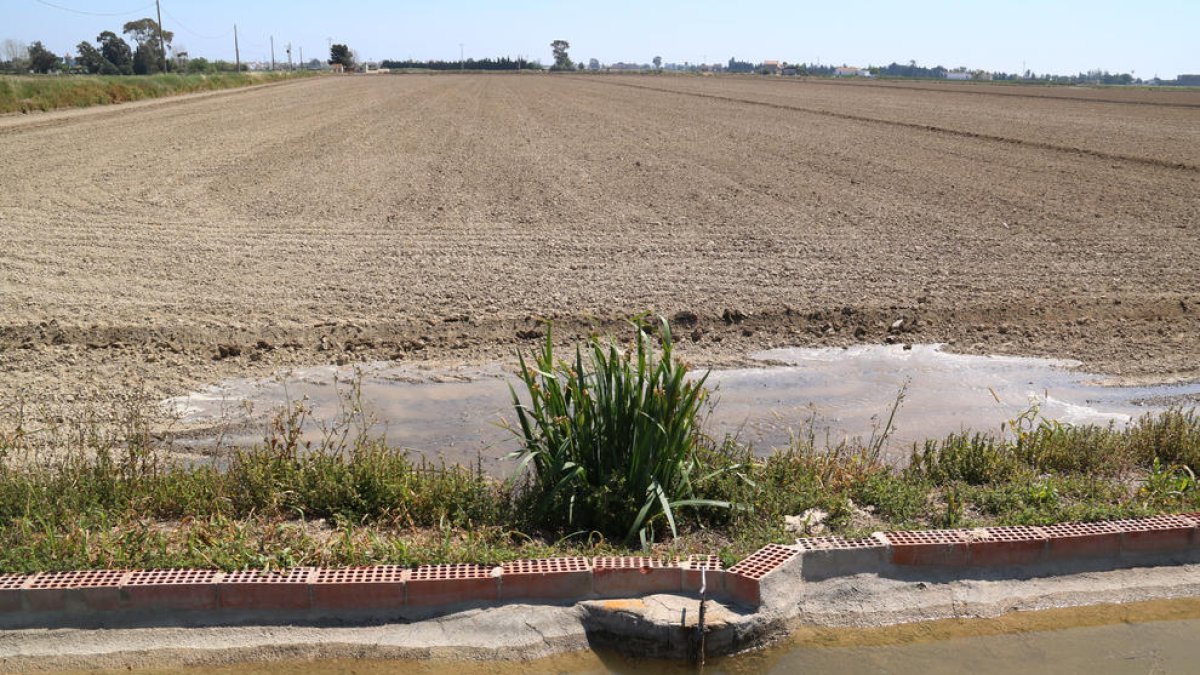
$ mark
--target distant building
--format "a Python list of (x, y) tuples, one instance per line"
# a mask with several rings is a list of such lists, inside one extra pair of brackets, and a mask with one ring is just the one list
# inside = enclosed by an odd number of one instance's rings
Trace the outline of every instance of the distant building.
[(972, 71), (965, 71), (960, 70), (956, 71), (946, 71), (945, 78), (949, 80), (955, 80), (964, 81), (968, 80), (991, 81), (993, 77), (992, 73), (980, 70)]
[(870, 77), (870, 71), (855, 67), (842, 66), (834, 69), (833, 74), (836, 77)]
[(760, 66), (760, 72), (767, 74), (779, 74), (781, 69), (781, 63), (777, 60), (764, 60)]

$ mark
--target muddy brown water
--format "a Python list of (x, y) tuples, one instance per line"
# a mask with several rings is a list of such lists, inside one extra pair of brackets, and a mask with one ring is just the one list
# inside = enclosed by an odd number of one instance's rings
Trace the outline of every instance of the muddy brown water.
[[(735, 436), (762, 452), (788, 445), (794, 436), (815, 432), (818, 445), (855, 437), (865, 439), (882, 430), (897, 398), (903, 393), (887, 446), (892, 458), (903, 459), (910, 444), (964, 430), (994, 430), (1036, 405), (1042, 417), (1068, 423), (1124, 424), (1140, 415), (1200, 397), (1200, 383), (1150, 387), (1103, 387), (1104, 376), (1079, 371), (1077, 362), (1002, 356), (974, 356), (949, 353), (936, 344), (814, 349), (787, 348), (753, 354), (760, 367), (713, 371), (707, 380), (713, 391), (705, 428), (713, 437)], [(268, 419), (283, 406), (301, 404), (311, 411), (304, 433), (315, 442), (336, 428), (366, 429), (429, 459), (481, 464), (489, 473), (503, 474), (513, 466), (503, 458), (518, 445), (503, 425), (513, 417), (510, 387), (517, 380), (501, 365), (428, 371), (408, 365), (377, 363), (351, 367), (317, 367), (293, 370), (271, 379), (233, 379), (163, 403), (179, 417), (178, 427), (189, 430), (174, 441), (183, 451), (199, 451), (219, 445), (246, 446), (262, 440)]]
[(135, 670), (143, 675), (182, 671), (199, 675), (271, 675), (296, 672), (320, 674), (347, 673), (378, 675), (385, 673), (419, 673), (427, 675), (505, 675), (518, 673), (641, 674), (702, 672), (727, 675), (812, 673), (909, 673), (929, 675), (969, 672), (978, 675), (1009, 673), (1194, 673), (1200, 654), (1200, 598), (1013, 613), (994, 619), (960, 619), (877, 628), (802, 628), (789, 639), (769, 649), (710, 661), (702, 671), (694, 666), (590, 652), (568, 654), (532, 662), (354, 661), (283, 662), (168, 670)]

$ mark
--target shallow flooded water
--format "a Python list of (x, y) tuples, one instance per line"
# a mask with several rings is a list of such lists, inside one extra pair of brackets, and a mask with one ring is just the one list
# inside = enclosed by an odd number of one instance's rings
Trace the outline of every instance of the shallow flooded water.
[(530, 662), (348, 661), (285, 662), (176, 670), (135, 670), (143, 675), (162, 672), (183, 672), (208, 675), (271, 675), (300, 672), (328, 675), (335, 673), (370, 675), (399, 672), (432, 675), (505, 675), (521, 673), (627, 674), (704, 672), (719, 675), (818, 673), (885, 673), (931, 675), (969, 672), (975, 675), (1018, 673), (1087, 673), (1091, 675), (1126, 673), (1194, 673), (1200, 654), (1200, 599), (1186, 599), (1008, 614), (996, 619), (951, 620), (869, 629), (804, 629), (784, 643), (766, 650), (710, 661), (703, 670), (686, 664), (635, 659), (590, 651)]
[[(1200, 384), (1151, 387), (1108, 387), (1097, 384), (1103, 376), (1079, 371), (1075, 362), (1000, 356), (973, 356), (948, 353), (936, 344), (816, 349), (778, 349), (752, 355), (761, 367), (713, 371), (707, 381), (714, 391), (705, 429), (716, 438), (733, 435), (764, 453), (788, 445), (793, 435), (816, 432), (818, 444), (856, 437), (866, 438), (882, 430), (899, 395), (903, 392), (888, 445), (897, 459), (913, 443), (967, 429), (994, 430), (1036, 404), (1043, 417), (1069, 423), (1123, 424), (1138, 415), (1163, 409), (1161, 402), (1200, 394)], [(432, 371), (407, 365), (379, 363), (353, 367), (317, 367), (294, 370), (274, 379), (229, 381), (164, 403), (179, 415), (181, 427), (193, 429), (175, 442), (185, 449), (260, 442), (268, 419), (279, 407), (298, 402), (312, 410), (306, 436), (315, 442), (332, 427), (356, 424), (429, 458), (462, 463), (480, 462), (489, 473), (505, 473), (504, 455), (517, 447), (512, 434), (501, 426), (512, 414), (509, 384), (517, 381), (500, 365)]]

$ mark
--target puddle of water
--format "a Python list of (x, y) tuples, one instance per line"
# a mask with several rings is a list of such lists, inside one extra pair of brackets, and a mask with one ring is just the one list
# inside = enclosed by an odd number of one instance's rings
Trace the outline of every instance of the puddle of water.
[[(887, 673), (929, 675), (969, 672), (978, 675), (1021, 673), (1103, 673), (1194, 672), (1200, 653), (1200, 641), (1194, 639), (1200, 629), (1200, 599), (1186, 599), (1008, 614), (997, 619), (968, 619), (865, 629), (814, 629), (802, 631), (786, 643), (764, 651), (713, 660), (703, 672), (719, 675), (815, 673)], [(144, 675), (161, 672), (184, 672), (208, 675), (273, 675), (300, 671), (320, 675), (351, 672), (366, 675), (401, 672), (431, 675), (504, 675), (522, 673), (626, 674), (695, 673), (698, 669), (684, 664), (628, 658), (604, 653), (580, 652), (531, 662), (347, 661), (284, 662), (171, 670), (137, 670)]]
[[(1044, 417), (1068, 423), (1124, 424), (1140, 414), (1164, 409), (1141, 402), (1200, 395), (1200, 383), (1152, 387), (1107, 387), (1096, 384), (1102, 378), (1076, 370), (1077, 362), (1015, 357), (958, 355), (944, 352), (938, 344), (817, 349), (777, 349), (753, 355), (764, 367), (714, 371), (709, 376), (714, 405), (705, 429), (715, 437), (734, 435), (765, 453), (775, 447), (784, 447), (814, 419), (819, 442), (868, 437), (882, 426), (900, 391), (905, 391), (888, 448), (901, 459), (911, 444), (966, 429), (993, 430), (1036, 403)], [(406, 365), (378, 363), (355, 367), (320, 367), (299, 369), (273, 380), (232, 380), (163, 403), (178, 413), (183, 426), (201, 430), (176, 444), (197, 450), (217, 444), (248, 445), (261, 441), (267, 417), (289, 401), (301, 401), (312, 410), (312, 421), (306, 428), (306, 438), (317, 441), (323, 427), (345, 419), (348, 401), (356, 399), (375, 421), (370, 431), (434, 460), (480, 464), (491, 473), (505, 473), (504, 455), (518, 447), (511, 433), (499, 425), (512, 412), (509, 384), (516, 380), (500, 366), (429, 371)]]

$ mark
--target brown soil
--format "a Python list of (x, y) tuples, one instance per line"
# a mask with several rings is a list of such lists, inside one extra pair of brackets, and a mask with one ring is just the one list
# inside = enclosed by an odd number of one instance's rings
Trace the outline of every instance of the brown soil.
[(504, 358), (539, 335), (538, 318), (553, 317), (568, 335), (619, 326), (622, 318), (648, 309), (678, 318), (688, 357), (709, 364), (733, 363), (760, 346), (949, 341), (959, 350), (1078, 358), (1090, 369), (1134, 382), (1200, 379), (1200, 93), (1035, 89), (982, 85), (901, 87), (741, 78), (524, 76), (333, 76), (226, 95), (0, 120), (0, 164), (9, 167), (0, 198), (0, 397), (47, 401), (108, 400), (133, 388), (161, 398), (220, 378), (266, 373), (286, 365), (377, 359), (474, 361)]

